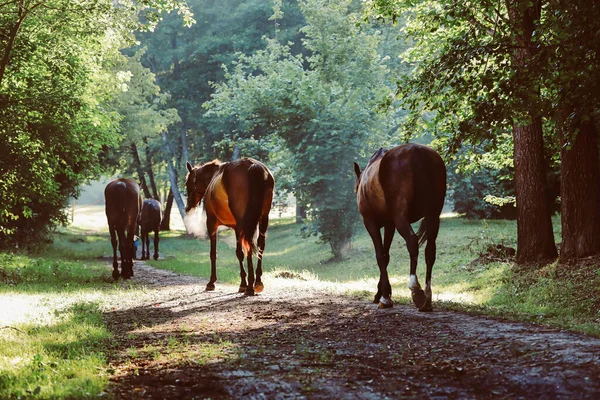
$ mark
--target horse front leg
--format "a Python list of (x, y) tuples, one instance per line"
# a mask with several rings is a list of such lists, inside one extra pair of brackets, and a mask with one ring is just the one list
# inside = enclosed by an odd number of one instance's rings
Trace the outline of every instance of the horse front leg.
[(252, 252), (249, 252), (246, 256), (247, 263), (248, 269), (248, 285), (244, 294), (248, 296), (252, 296), (255, 294), (254, 287), (255, 279), (253, 263), (252, 256)]
[(207, 230), (209, 235), (210, 241), (210, 252), (211, 270), (211, 274), (210, 279), (206, 287), (206, 291), (211, 291), (215, 290), (215, 283), (217, 280), (216, 270), (217, 250), (217, 231), (218, 225), (215, 217), (207, 215)]
[(432, 269), (436, 259), (436, 241), (439, 228), (439, 216), (425, 220), (426, 225), (427, 243), (425, 251), (426, 267), (426, 278), (425, 301), (423, 306), (419, 308), (419, 311), (433, 311), (432, 302), (432, 291), (431, 287)]
[(113, 250), (113, 269), (112, 276), (115, 281), (118, 280), (120, 275), (118, 267), (117, 249), (118, 241), (117, 243), (117, 238), (115, 230), (111, 227), (109, 229), (111, 239), (111, 243)]
[(259, 222), (259, 232), (257, 240), (258, 253), (257, 255), (256, 280), (254, 284), (254, 289), (256, 293), (262, 292), (264, 288), (261, 278), (262, 278), (262, 259), (264, 251), (266, 244), (266, 232), (268, 228), (269, 218), (268, 220), (268, 214), (263, 216)]
[(245, 293), (248, 286), (246, 279), (246, 274), (243, 263), (244, 259), (244, 254), (240, 239), (240, 235), (237, 228), (235, 233), (236, 237), (236, 255), (238, 259), (239, 263), (240, 273), (240, 284), (238, 292), (241, 293)]

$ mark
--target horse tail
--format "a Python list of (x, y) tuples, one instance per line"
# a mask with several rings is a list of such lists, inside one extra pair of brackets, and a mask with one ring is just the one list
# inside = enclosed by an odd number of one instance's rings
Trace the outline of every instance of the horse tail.
[(418, 243), (421, 247), (427, 240), (427, 236), (428, 226), (431, 221), (429, 221), (433, 214), (433, 210), (435, 207), (435, 196), (434, 181), (432, 172), (432, 168), (428, 155), (426, 151), (417, 147), (414, 150), (414, 155), (412, 159), (413, 163), (414, 178), (415, 196), (424, 216), (417, 231)]
[(248, 202), (243, 219), (240, 235), (241, 244), (245, 254), (256, 253), (256, 246), (253, 241), (253, 238), (260, 218), (262, 213), (263, 204), (266, 191), (266, 185), (265, 172), (261, 165), (253, 164), (248, 171), (248, 187), (249, 185)]

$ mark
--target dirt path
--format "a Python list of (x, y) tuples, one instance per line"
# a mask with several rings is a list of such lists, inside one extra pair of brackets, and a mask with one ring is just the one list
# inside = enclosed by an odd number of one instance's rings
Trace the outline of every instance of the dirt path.
[(116, 338), (111, 364), (114, 369), (109, 392), (117, 398), (131, 399), (226, 398), (279, 399), (295, 398), (361, 399), (402, 398), (435, 399), (498, 398), (555, 399), (600, 399), (600, 340), (526, 324), (505, 322), (438, 309), (431, 313), (420, 313), (412, 307), (396, 305), (392, 310), (378, 310), (373, 304), (317, 290), (299, 279), (267, 279), (264, 293), (253, 297), (240, 296), (235, 287), (218, 283), (216, 292), (204, 292), (205, 280), (157, 270), (138, 262), (134, 282), (146, 286), (146, 292), (139, 301), (129, 300), (106, 314), (106, 319)]

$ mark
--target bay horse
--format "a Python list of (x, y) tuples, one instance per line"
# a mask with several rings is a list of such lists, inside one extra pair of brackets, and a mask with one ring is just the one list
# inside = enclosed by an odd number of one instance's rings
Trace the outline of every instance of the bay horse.
[[(206, 224), (210, 242), (211, 275), (206, 291), (214, 290), (217, 279), (216, 270), (217, 250), (216, 252), (217, 228), (222, 225), (234, 229), (236, 238), (236, 254), (239, 261), (241, 282), (238, 290), (246, 295), (253, 295), (262, 291), (264, 286), (261, 280), (262, 272), (262, 258), (265, 246), (265, 237), (269, 222), (269, 216), (274, 190), (274, 179), (268, 168), (260, 162), (251, 158), (244, 158), (229, 162), (222, 162), (216, 160), (194, 167), (187, 161), (187, 172), (186, 180), (187, 198), (186, 213), (196, 207), (203, 198), (206, 215)], [(256, 279), (254, 273), (252, 256), (256, 249), (253, 238), (258, 226), (258, 234), (257, 242), (258, 248), (257, 256)], [(248, 274), (244, 270), (244, 257), (246, 257)]]
[[(389, 308), (393, 306), (391, 289), (387, 269), (390, 260), (389, 251), (396, 229), (405, 241), (410, 257), (410, 267), (409, 286), (414, 304), (421, 311), (432, 311), (431, 275), (436, 256), (436, 243), (440, 222), (440, 214), (443, 207), (446, 190), (446, 169), (443, 161), (439, 154), (429, 147), (417, 144), (405, 144), (386, 150), (381, 148), (372, 155), (365, 169), (362, 173), (358, 164), (354, 163), (356, 177), (355, 188), (358, 206), (365, 226), (374, 244), (377, 262), (380, 272), (380, 277), (374, 301), (381, 308)], [(428, 241), (425, 249), (426, 273), (426, 288), (424, 292), (419, 284), (416, 273), (419, 246)], [(422, 218), (420, 227), (416, 235), (410, 224), (416, 222)], [(384, 228), (384, 238), (382, 242), (381, 228)]]
[[(138, 220), (142, 205), (142, 199), (139, 186), (134, 180), (124, 178), (120, 178), (107, 184), (104, 192), (105, 196), (105, 208), (113, 250), (113, 271), (112, 276), (114, 280), (118, 279), (120, 275), (125, 279), (130, 279), (133, 275), (134, 241), (134, 236), (137, 231)], [(121, 273), (119, 274), (117, 255), (117, 243), (121, 259)]]
[(149, 236), (150, 231), (154, 233), (154, 254), (153, 256), (154, 260), (158, 260), (159, 244), (159, 231), (162, 218), (162, 210), (161, 203), (154, 199), (147, 199), (143, 201), (141, 214), (140, 215), (139, 223), (141, 230), (142, 254), (141, 260), (147, 260), (150, 258), (149, 253), (149, 245), (150, 243)]

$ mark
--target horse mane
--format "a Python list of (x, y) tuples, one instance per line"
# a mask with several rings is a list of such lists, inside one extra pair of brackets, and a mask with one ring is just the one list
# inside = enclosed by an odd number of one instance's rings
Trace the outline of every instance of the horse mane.
[(368, 164), (367, 162), (367, 167), (380, 158), (387, 152), (387, 149), (381, 148), (378, 149), (378, 150), (374, 152), (372, 156), (370, 158)]
[(220, 166), (224, 164), (225, 163), (221, 162), (218, 158), (216, 158), (211, 161), (206, 162), (202, 164), (198, 164), (194, 166), (194, 168), (198, 167), (199, 168), (211, 165)]

